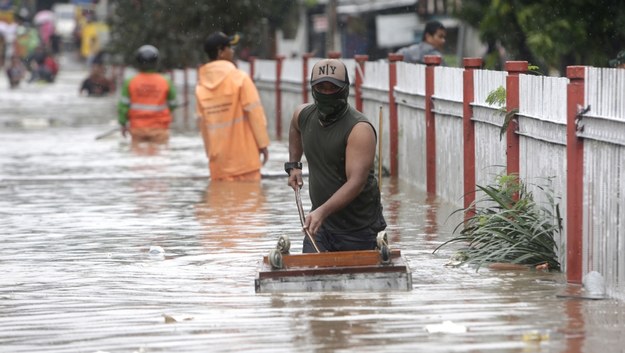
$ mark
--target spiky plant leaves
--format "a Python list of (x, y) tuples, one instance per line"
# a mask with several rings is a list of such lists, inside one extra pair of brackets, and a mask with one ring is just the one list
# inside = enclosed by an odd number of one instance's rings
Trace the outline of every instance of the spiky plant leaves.
[(481, 266), (498, 262), (530, 265), (534, 266), (547, 263), (550, 269), (559, 270), (560, 266), (557, 256), (557, 245), (554, 237), (562, 231), (559, 208), (549, 190), (537, 184), (536, 190), (546, 194), (547, 205), (536, 204), (532, 193), (528, 191), (527, 187), (516, 175), (502, 175), (496, 178), (496, 184), (477, 187), (484, 195), (475, 201), (468, 208), (457, 210), (463, 212), (474, 209), (474, 215), (456, 226), (454, 232), (456, 236), (437, 247), (434, 252), (450, 244), (463, 244), (453, 257), (462, 259), (458, 263), (475, 265), (478, 271)]

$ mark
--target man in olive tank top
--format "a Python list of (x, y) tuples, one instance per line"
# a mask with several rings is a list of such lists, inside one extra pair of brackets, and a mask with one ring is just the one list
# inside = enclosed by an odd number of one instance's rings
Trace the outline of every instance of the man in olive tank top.
[[(301, 106), (294, 112), (289, 131), (289, 162), (285, 163), (285, 169), (289, 175), (288, 185), (294, 188), (301, 188), (303, 184), (301, 158), (305, 155), (309, 171), (309, 191), (313, 209), (306, 215), (304, 227), (313, 236), (320, 251), (372, 250), (376, 248), (376, 237), (378, 232), (386, 228), (377, 180), (374, 173), (374, 162), (377, 136), (374, 128), (366, 117), (348, 104), (349, 82), (346, 67), (339, 59), (324, 59), (314, 65), (311, 75), (311, 84), (314, 103)], [(315, 252), (313, 245), (307, 237), (304, 237), (303, 252)]]

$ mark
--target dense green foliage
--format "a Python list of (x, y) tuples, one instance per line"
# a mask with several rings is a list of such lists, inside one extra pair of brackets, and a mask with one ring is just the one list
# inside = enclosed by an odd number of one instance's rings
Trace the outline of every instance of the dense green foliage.
[(549, 190), (536, 184), (538, 190), (543, 190), (548, 200), (548, 205), (538, 204), (523, 182), (514, 175), (499, 176), (495, 185), (477, 186), (485, 195), (477, 200), (467, 209), (458, 210), (464, 212), (475, 211), (474, 215), (457, 226), (454, 233), (461, 229), (458, 235), (438, 247), (435, 251), (448, 244), (459, 243), (463, 246), (454, 257), (462, 263), (472, 264), (478, 267), (492, 263), (509, 263), (531, 265), (548, 264), (549, 269), (560, 270), (557, 253), (557, 245), (554, 240), (556, 235), (561, 233), (562, 227), (559, 207)]
[[(508, 60), (525, 60), (540, 66), (546, 73), (556, 69), (562, 74), (567, 65), (589, 65), (603, 67), (625, 47), (625, 8), (620, 0), (549, 0), (463, 0), (457, 14), (462, 19), (479, 29), (481, 36), (491, 50), (484, 63), (487, 68), (501, 69), (501, 60), (497, 59), (498, 54), (497, 43), (505, 48)], [(122, 61), (131, 65), (133, 52), (138, 46), (148, 43), (155, 45), (161, 50), (164, 68), (197, 65), (205, 60), (202, 45), (203, 39), (212, 31), (221, 30), (227, 33), (239, 32), (244, 36), (241, 46), (249, 49), (252, 54), (264, 57), (271, 57), (275, 51), (273, 32), (278, 28), (292, 29), (298, 22), (298, 5), (313, 6), (319, 2), (315, 0), (237, 0), (208, 1), (192, 0), (111, 0), (115, 8), (114, 14), (111, 18), (111, 50), (119, 54)]]
[(241, 0), (203, 1), (197, 0), (115, 0), (114, 5), (114, 12), (110, 19), (111, 31), (111, 39), (108, 49), (116, 55), (117, 60), (127, 64), (134, 64), (134, 54), (136, 49), (143, 44), (151, 44), (159, 48), (161, 56), (161, 68), (166, 69), (194, 66), (204, 62), (206, 58), (203, 49), (203, 42), (208, 35), (215, 31), (222, 31), (228, 34), (239, 33), (243, 36), (239, 47), (248, 47), (257, 55), (259, 47), (268, 48), (264, 54), (270, 56), (273, 37), (269, 34), (274, 30), (290, 23), (297, 11), (297, 1), (287, 0), (265, 0), (261, 1)]
[[(464, 0), (458, 16), (479, 29), (482, 39), (494, 49), (494, 44), (498, 42), (505, 48), (510, 60), (523, 60), (531, 62), (548, 69), (557, 69), (562, 74), (566, 65), (589, 65), (601, 67), (607, 66), (609, 59), (614, 58), (619, 51), (625, 48), (625, 8), (621, 0), (599, 0), (595, 1), (581, 0)], [(486, 63), (488, 67), (497, 67), (497, 61), (487, 57)], [(496, 56), (496, 50), (490, 53)]]

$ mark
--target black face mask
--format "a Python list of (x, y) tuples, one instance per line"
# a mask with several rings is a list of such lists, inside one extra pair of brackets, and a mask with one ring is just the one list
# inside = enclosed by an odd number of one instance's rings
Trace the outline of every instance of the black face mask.
[(345, 85), (342, 89), (335, 93), (331, 94), (324, 94), (317, 91), (313, 88), (312, 91), (312, 95), (314, 99), (320, 115), (319, 119), (323, 126), (327, 126), (338, 120), (348, 108), (347, 99), (349, 92), (349, 85)]

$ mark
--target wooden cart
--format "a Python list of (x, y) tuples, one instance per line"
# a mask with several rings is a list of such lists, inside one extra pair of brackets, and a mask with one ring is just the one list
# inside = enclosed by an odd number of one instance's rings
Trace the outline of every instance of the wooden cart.
[[(412, 289), (412, 277), (410, 269), (399, 249), (391, 249), (385, 255), (380, 251), (375, 250), (315, 253), (309, 254), (271, 254), (263, 257), (259, 264), (259, 268), (255, 281), (255, 289), (257, 293), (304, 292), (345, 291), (408, 291)], [(271, 260), (269, 256), (280, 256), (280, 266), (275, 266), (275, 260)]]

